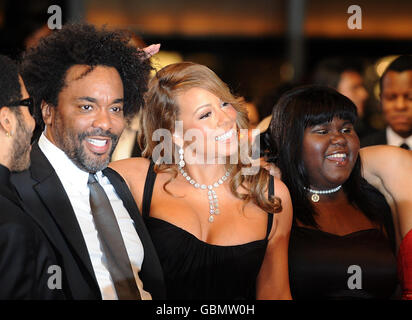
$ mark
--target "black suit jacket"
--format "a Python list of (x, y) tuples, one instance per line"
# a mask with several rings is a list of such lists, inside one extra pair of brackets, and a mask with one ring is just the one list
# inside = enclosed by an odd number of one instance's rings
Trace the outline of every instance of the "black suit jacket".
[[(49, 280), (54, 274), (54, 272), (49, 273), (49, 268), (58, 264), (52, 248), (39, 227), (35, 223), (27, 214), (9, 182), (9, 173), (6, 168), (1, 167), (0, 175), (2, 175), (0, 185), (0, 299), (64, 299), (63, 291), (48, 286)], [(49, 283), (55, 284), (52, 278)]]
[[(31, 151), (31, 165), (28, 171), (12, 175), (12, 181), (24, 203), (31, 208), (34, 218), (44, 229), (48, 238), (60, 254), (60, 263), (64, 277), (63, 289), (67, 297), (74, 299), (102, 299), (88, 252), (82, 233), (69, 199), (55, 171), (36, 142)], [(163, 275), (159, 260), (152, 242), (136, 204), (125, 182), (118, 173), (107, 167), (103, 172), (115, 189), (134, 222), (135, 227), (144, 248), (144, 258), (141, 271), (139, 275), (144, 285), (144, 289), (152, 294), (153, 299), (164, 299), (165, 293)]]
[(387, 144), (386, 131), (385, 129), (381, 130), (380, 130), (361, 139), (361, 147), (365, 147), (375, 145), (385, 145)]

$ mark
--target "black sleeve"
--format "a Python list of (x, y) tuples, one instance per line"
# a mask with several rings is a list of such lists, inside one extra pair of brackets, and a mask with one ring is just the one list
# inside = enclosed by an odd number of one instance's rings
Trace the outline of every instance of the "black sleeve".
[(48, 272), (48, 268), (53, 265), (57, 265), (54, 254), (50, 246), (38, 227), (17, 207), (2, 203), (2, 208), (0, 218), (0, 299), (14, 300), (31, 299), (39, 300), (48, 299), (64, 299), (62, 290), (51, 290), (48, 285), (48, 281), (51, 275)]
[[(46, 238), (38, 228), (38, 232), (35, 232), (35, 239), (33, 239), (32, 254), (32, 258), (35, 262), (33, 278), (35, 276), (35, 281), (33, 282), (32, 295), (34, 299), (60, 300), (65, 299), (63, 292), (63, 271), (61, 266), (57, 262), (54, 251)], [(37, 225), (33, 227), (37, 229)]]

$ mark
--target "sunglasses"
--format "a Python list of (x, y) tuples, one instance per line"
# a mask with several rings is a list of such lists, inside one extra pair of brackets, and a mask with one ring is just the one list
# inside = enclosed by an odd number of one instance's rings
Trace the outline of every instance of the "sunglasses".
[(21, 106), (25, 106), (28, 107), (29, 111), (32, 116), (34, 116), (34, 101), (33, 97), (29, 97), (29, 98), (18, 101), (15, 101), (8, 104), (8, 106), (13, 107)]

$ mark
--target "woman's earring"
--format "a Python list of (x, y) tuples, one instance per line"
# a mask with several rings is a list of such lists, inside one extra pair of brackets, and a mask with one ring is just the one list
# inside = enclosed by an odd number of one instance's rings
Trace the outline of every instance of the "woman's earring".
[(179, 150), (178, 151), (180, 160), (179, 161), (179, 167), (182, 168), (185, 166), (184, 155), (184, 150), (183, 148), (179, 148)]
[(11, 133), (7, 132), (6, 131), (6, 135), (7, 137), (11, 137), (13, 135)]

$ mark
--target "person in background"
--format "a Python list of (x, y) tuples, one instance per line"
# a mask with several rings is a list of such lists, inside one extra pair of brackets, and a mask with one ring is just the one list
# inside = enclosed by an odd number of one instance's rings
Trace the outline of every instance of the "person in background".
[(245, 100), (245, 103), (244, 103), (247, 110), (249, 123), (249, 127), (250, 129), (254, 129), (257, 125), (258, 124), (260, 119), (259, 112), (254, 102), (252, 101)]
[(260, 132), (256, 137), (253, 142), (253, 149), (255, 150), (253, 154), (259, 154), (260, 158), (261, 166), (280, 179), (281, 175), (279, 169), (266, 163), (265, 159), (269, 152), (270, 146), (270, 139), (269, 134), (267, 130), (271, 121), (272, 115), (272, 111), (277, 102), (282, 95), (284, 93), (300, 85), (294, 82), (284, 82), (278, 86), (273, 90), (264, 95), (260, 101), (258, 105), (259, 110), (262, 110), (263, 114), (269, 114), (262, 120), (259, 123), (256, 127)]
[(369, 135), (361, 139), (361, 147), (366, 146), (384, 144), (399, 146), (408, 150), (412, 148), (412, 55), (402, 55), (391, 62), (382, 75), (380, 79), (380, 96), (383, 115), (387, 125), (385, 129)]
[(29, 95), (23, 82), (18, 72), (18, 68), (12, 60), (4, 56), (0, 56), (0, 191), (0, 280), (0, 299), (33, 299), (37, 300), (48, 299), (60, 299), (64, 297), (62, 290), (49, 286), (48, 282), (52, 274), (48, 272), (50, 267), (59, 266), (52, 248), (41, 230), (34, 220), (29, 216), (10, 181), (11, 172), (19, 172), (27, 169), (30, 164), (30, 141), (34, 128), (35, 123), (31, 113), (33, 109), (33, 100)]
[(12, 180), (25, 205), (31, 208), (33, 217), (41, 224), (50, 240), (59, 253), (59, 262), (64, 280), (63, 289), (69, 299), (160, 299), (164, 297), (163, 273), (152, 242), (136, 205), (124, 180), (115, 172), (107, 167), (111, 156), (128, 118), (133, 117), (144, 103), (143, 96), (147, 89), (147, 83), (151, 67), (147, 60), (148, 54), (129, 45), (129, 37), (122, 32), (100, 29), (88, 24), (67, 25), (41, 40), (37, 46), (27, 52), (21, 64), (22, 76), (30, 92), (39, 103), (37, 111), (45, 129), (38, 141), (32, 146), (30, 170), (13, 175)]
[(248, 134), (249, 140), (251, 143), (259, 132), (253, 131), (259, 123), (259, 113), (255, 104), (253, 101), (246, 99), (244, 101), (244, 107), (246, 108), (249, 124), (249, 129)]
[[(395, 252), (395, 234), (390, 208), (383, 195), (361, 176), (361, 159), (359, 155), (359, 140), (354, 129), (357, 114), (356, 107), (350, 99), (331, 88), (320, 86), (305, 86), (289, 91), (282, 96), (273, 110), (272, 119), (269, 128), (271, 147), (271, 159), (281, 171), (282, 180), (290, 190), (293, 208), (293, 224), (290, 238), (289, 253), (289, 265), (291, 290), (293, 299), (378, 299), (391, 298), (397, 287), (397, 276)], [(355, 272), (361, 272), (361, 280), (353, 280), (350, 275)]]
[(374, 130), (365, 120), (365, 112), (366, 102), (369, 96), (368, 92), (364, 86), (363, 71), (361, 63), (353, 59), (336, 57), (334, 58), (330, 58), (320, 61), (313, 72), (311, 83), (314, 84), (332, 87), (342, 94), (351, 99), (357, 108), (358, 118), (355, 124), (355, 130), (360, 138), (373, 132)]

